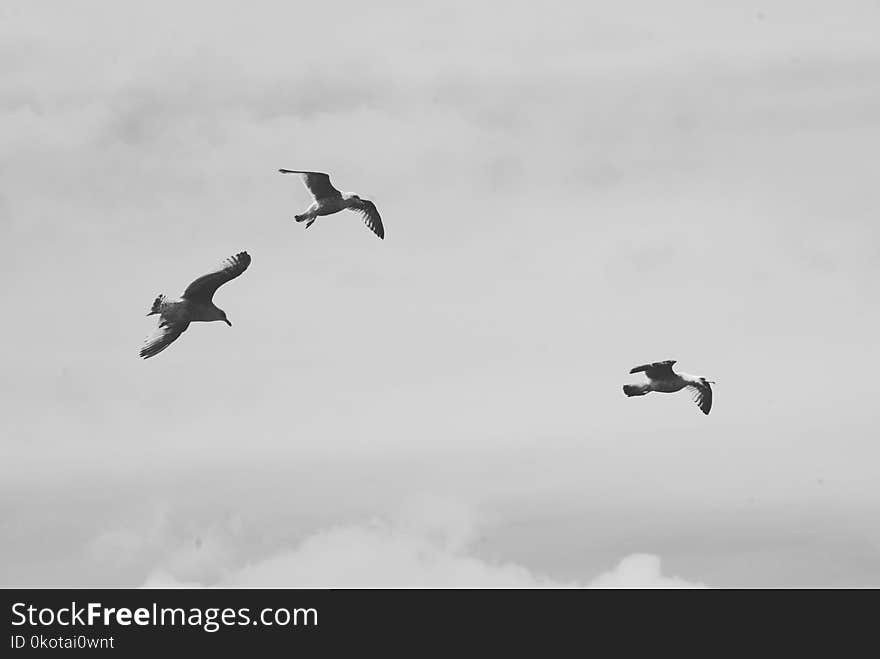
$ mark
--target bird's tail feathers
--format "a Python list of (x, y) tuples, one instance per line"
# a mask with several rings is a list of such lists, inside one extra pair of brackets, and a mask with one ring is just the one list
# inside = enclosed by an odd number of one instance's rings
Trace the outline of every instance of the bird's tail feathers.
[(647, 387), (644, 385), (637, 385), (627, 384), (623, 386), (623, 391), (627, 397), (635, 396), (639, 396), (644, 395), (648, 393)]
[(294, 218), (296, 222), (300, 223), (306, 221), (306, 228), (310, 227), (314, 223), (316, 218), (307, 213), (300, 215), (295, 215)]
[(164, 294), (159, 294), (156, 298), (153, 303), (150, 312), (146, 315), (151, 315), (160, 313), (165, 303), (166, 298)]

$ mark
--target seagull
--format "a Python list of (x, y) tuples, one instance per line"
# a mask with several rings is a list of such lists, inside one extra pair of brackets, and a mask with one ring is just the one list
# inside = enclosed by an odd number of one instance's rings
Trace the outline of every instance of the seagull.
[(214, 305), (212, 298), (218, 288), (227, 282), (241, 275), (251, 263), (251, 256), (244, 251), (224, 260), (217, 269), (194, 280), (178, 299), (169, 299), (162, 293), (155, 300), (148, 315), (160, 315), (160, 321), (156, 331), (146, 339), (139, 355), (145, 359), (160, 353), (179, 337), (188, 327), (191, 322), (221, 320), (231, 326), (225, 312)]
[(330, 215), (345, 209), (350, 209), (361, 213), (366, 226), (377, 235), (380, 239), (384, 239), (384, 230), (381, 218), (376, 207), (371, 201), (364, 199), (353, 193), (342, 193), (331, 184), (329, 175), (325, 173), (284, 169), (278, 171), (285, 174), (300, 174), (306, 187), (314, 198), (313, 202), (303, 214), (295, 215), (295, 221), (300, 222), (306, 221), (306, 229), (313, 223), (318, 216)]
[(694, 400), (704, 414), (708, 415), (712, 405), (712, 390), (710, 385), (716, 383), (707, 380), (703, 377), (680, 373), (675, 373), (672, 368), (676, 360), (667, 360), (634, 367), (629, 373), (644, 372), (649, 381), (642, 384), (631, 384), (623, 385), (623, 391), (628, 396), (641, 396), (653, 391), (667, 393), (677, 392), (684, 388), (690, 388), (694, 395)]

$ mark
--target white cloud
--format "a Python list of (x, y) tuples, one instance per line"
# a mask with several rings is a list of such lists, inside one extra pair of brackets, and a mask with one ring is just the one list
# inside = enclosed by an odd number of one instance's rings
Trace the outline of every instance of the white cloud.
[(663, 575), (661, 571), (661, 561), (658, 556), (649, 554), (633, 554), (622, 559), (614, 569), (601, 575), (590, 582), (590, 587), (599, 588), (703, 588), (705, 584), (690, 582), (678, 577), (668, 577)]
[(133, 570), (149, 572), (158, 563), (161, 567), (152, 578), (166, 583), (211, 584), (222, 578), (230, 568), (242, 559), (239, 555), (247, 548), (240, 518), (228, 515), (216, 520), (204, 520), (198, 512), (174, 510), (167, 504), (162, 504), (143, 512), (133, 514), (126, 524), (102, 533), (87, 545), (86, 552), (91, 562), (105, 566), (107, 573), (126, 574)]
[[(703, 585), (662, 575), (659, 556), (638, 554), (626, 557), (612, 570), (587, 583), (557, 580), (513, 563), (489, 561), (474, 555), (471, 546), (477, 527), (474, 511), (459, 502), (430, 497), (410, 501), (400, 514), (389, 520), (374, 519), (367, 522), (323, 529), (309, 535), (293, 548), (280, 550), (268, 557), (226, 570), (225, 575), (216, 585), (267, 587), (395, 587), (569, 588), (588, 587), (613, 588), (694, 588)], [(173, 554), (147, 578), (147, 587), (195, 585), (205, 570), (198, 560), (198, 552), (189, 546)], [(215, 569), (218, 550), (204, 553), (204, 560)]]

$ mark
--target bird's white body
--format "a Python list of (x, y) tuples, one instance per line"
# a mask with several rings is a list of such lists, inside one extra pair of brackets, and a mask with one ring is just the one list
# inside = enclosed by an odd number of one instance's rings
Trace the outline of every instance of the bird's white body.
[(342, 193), (341, 197), (334, 197), (321, 199), (313, 201), (303, 214), (299, 216), (308, 219), (313, 219), (316, 217), (330, 215), (348, 209), (356, 210), (359, 200), (356, 195), (349, 193)]
[(182, 323), (197, 322), (207, 322), (225, 320), (225, 313), (212, 303), (201, 303), (181, 298), (171, 300), (164, 300), (159, 310), (160, 322)]
[(645, 388), (646, 392), (675, 393), (683, 389), (688, 386), (694, 386), (698, 384), (701, 379), (697, 376), (681, 373), (675, 373), (673, 378), (649, 379), (648, 383), (637, 385)]

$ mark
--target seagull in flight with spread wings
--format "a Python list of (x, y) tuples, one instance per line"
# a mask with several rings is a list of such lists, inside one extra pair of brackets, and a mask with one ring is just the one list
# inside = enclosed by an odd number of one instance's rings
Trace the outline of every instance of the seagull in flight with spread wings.
[(191, 322), (221, 320), (231, 326), (225, 312), (214, 305), (212, 298), (218, 288), (227, 282), (241, 275), (251, 263), (251, 256), (246, 252), (241, 252), (221, 262), (219, 268), (194, 280), (178, 299), (169, 299), (163, 294), (156, 298), (148, 315), (159, 315), (160, 321), (156, 331), (148, 337), (140, 351), (140, 356), (146, 359), (155, 355), (164, 350), (186, 330)]
[(384, 229), (380, 215), (376, 207), (371, 201), (364, 199), (353, 193), (342, 193), (331, 184), (329, 175), (325, 173), (284, 169), (278, 171), (285, 174), (300, 174), (307, 188), (314, 198), (313, 202), (303, 214), (295, 215), (295, 221), (300, 222), (306, 221), (306, 229), (313, 223), (318, 216), (330, 215), (346, 209), (354, 210), (362, 214), (364, 222), (380, 239), (384, 239)]
[(704, 414), (708, 415), (712, 406), (712, 390), (710, 385), (715, 383), (705, 379), (707, 378), (681, 373), (675, 373), (672, 368), (676, 360), (665, 360), (635, 367), (629, 373), (644, 372), (648, 379), (647, 383), (623, 385), (623, 391), (628, 396), (641, 396), (653, 391), (667, 393), (677, 392), (688, 387), (694, 395), (694, 400)]

